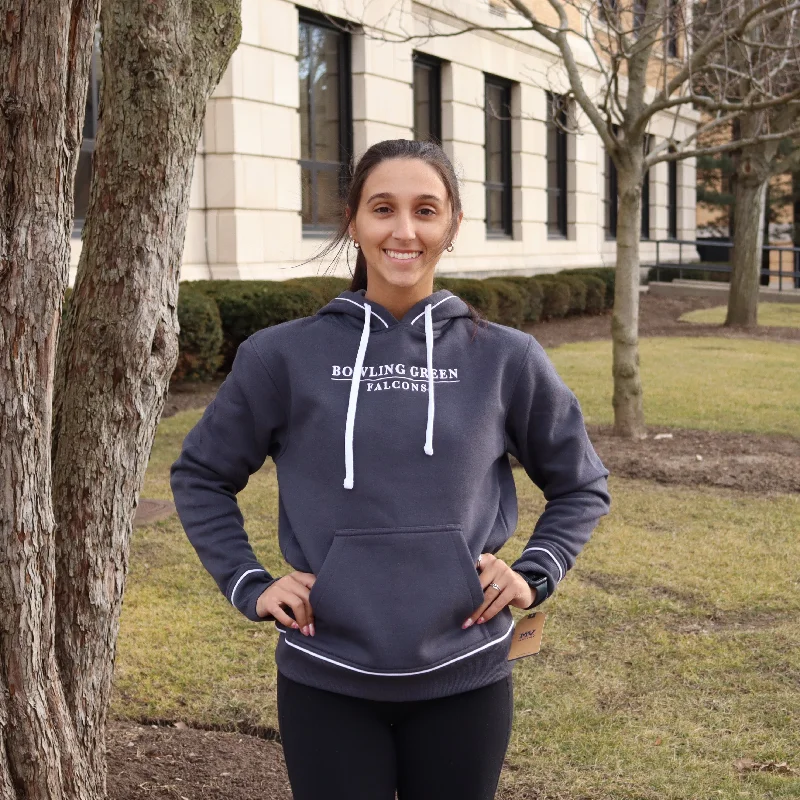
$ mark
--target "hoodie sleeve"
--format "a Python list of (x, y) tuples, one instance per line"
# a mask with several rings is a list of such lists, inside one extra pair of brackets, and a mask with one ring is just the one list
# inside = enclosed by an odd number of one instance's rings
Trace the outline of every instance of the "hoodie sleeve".
[(260, 469), (268, 455), (275, 457), (284, 447), (287, 428), (287, 415), (276, 385), (249, 338), (239, 346), (232, 368), (200, 420), (185, 437), (180, 455), (170, 468), (170, 482), (178, 514), (185, 531), (200, 560), (228, 601), (251, 621), (275, 620), (273, 616), (259, 617), (256, 612), (256, 602), (261, 593), (276, 580), (257, 560), (247, 537), (236, 496), (247, 485), (250, 475)]
[(608, 472), (591, 445), (577, 398), (561, 379), (541, 345), (531, 337), (510, 403), (506, 424), (507, 450), (520, 461), (529, 477), (544, 493), (546, 505), (520, 557), (510, 567), (524, 576), (546, 575), (550, 596), (572, 566), (602, 516), (610, 511), (610, 498), (607, 485)]

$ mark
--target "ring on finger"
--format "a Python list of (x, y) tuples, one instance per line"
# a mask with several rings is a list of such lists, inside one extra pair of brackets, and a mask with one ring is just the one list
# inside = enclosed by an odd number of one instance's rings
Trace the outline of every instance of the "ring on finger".
[(489, 586), (499, 591), (502, 591), (501, 587), (500, 587), (495, 583), (493, 582), (489, 584)]

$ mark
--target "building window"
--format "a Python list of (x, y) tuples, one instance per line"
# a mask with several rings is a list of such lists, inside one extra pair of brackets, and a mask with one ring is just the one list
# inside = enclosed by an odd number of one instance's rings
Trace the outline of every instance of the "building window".
[(74, 184), (73, 232), (77, 234), (82, 230), (88, 210), (92, 172), (92, 162), (98, 128), (99, 110), (99, 102), (102, 78), (100, 54), (100, 32), (98, 28), (95, 32), (91, 61), (82, 138)]
[(633, 5), (633, 31), (634, 37), (638, 39), (642, 35), (644, 26), (646, 19), (646, 4), (645, 0), (634, 0)]
[(678, 57), (678, 37), (679, 9), (678, 0), (667, 0), (668, 11), (665, 22), (665, 29), (666, 49), (668, 57)]
[(617, 170), (612, 158), (606, 150), (605, 157), (605, 181), (604, 203), (605, 217), (604, 222), (605, 238), (608, 240), (615, 240), (617, 233), (618, 199), (618, 189)]
[(568, 119), (566, 101), (564, 96), (547, 92), (547, 221), (548, 236), (552, 238), (567, 238), (567, 148), (568, 136), (566, 128)]
[(423, 141), (428, 140), (441, 144), (441, 61), (416, 52), (413, 55), (413, 90), (414, 112), (414, 139)]
[(598, 0), (598, 17), (600, 21), (605, 23), (616, 22), (617, 0)]
[(511, 83), (495, 76), (485, 75), (485, 124), (486, 218), (487, 234), (495, 236), (512, 236), (511, 129)]
[(350, 78), (350, 45), (349, 34), (320, 18), (302, 10), (299, 27), (299, 68), (300, 104), (302, 225), (304, 232), (328, 231), (339, 224), (343, 199), (346, 193), (352, 145), (352, 124)]
[[(668, 161), (668, 196), (667, 201), (668, 205), (667, 209), (668, 213), (667, 237), (670, 239), (678, 239), (678, 164), (676, 160)], [(670, 152), (675, 152), (674, 148), (670, 148)]]
[[(649, 170), (644, 173), (642, 185), (641, 198), (641, 230), (640, 237), (643, 239), (649, 239), (651, 234), (650, 231), (650, 215), (651, 185), (650, 172)], [(645, 157), (649, 154), (652, 142), (652, 135), (646, 134), (644, 138), (644, 151)]]

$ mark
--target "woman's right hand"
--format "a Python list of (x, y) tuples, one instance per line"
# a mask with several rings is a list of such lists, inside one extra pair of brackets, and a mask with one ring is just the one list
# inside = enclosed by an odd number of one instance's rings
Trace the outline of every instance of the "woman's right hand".
[[(315, 635), (313, 615), (313, 610), (309, 602), (310, 590), (316, 580), (315, 574), (307, 572), (294, 571), (276, 580), (259, 596), (256, 606), (256, 613), (261, 617), (265, 617), (269, 614), (284, 625), (301, 630), (305, 636)], [(294, 620), (287, 614), (282, 606), (287, 606), (291, 608), (294, 614)]]

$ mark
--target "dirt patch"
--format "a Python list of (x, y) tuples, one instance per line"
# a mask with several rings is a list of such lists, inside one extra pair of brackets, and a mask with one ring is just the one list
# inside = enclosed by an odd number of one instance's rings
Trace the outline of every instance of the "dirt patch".
[[(800, 439), (788, 437), (703, 431), (672, 428), (650, 428), (646, 439), (634, 441), (613, 436), (611, 426), (588, 425), (587, 429), (594, 447), (612, 475), (654, 481), (664, 484), (699, 485), (728, 488), (763, 494), (773, 492), (800, 492)], [(654, 439), (657, 434), (671, 433), (672, 438)]]
[(208, 381), (200, 382), (175, 382), (170, 384), (167, 399), (162, 414), (162, 418), (170, 417), (181, 411), (203, 408), (208, 405), (215, 396), (225, 376)]
[(107, 726), (108, 788), (109, 800), (143, 800), (147, 798), (173, 798), (179, 800), (251, 800), (255, 797), (267, 797), (273, 800), (292, 800), (281, 744), (277, 741), (235, 732), (207, 731), (184, 727), (146, 725), (110, 719)]
[[(652, 296), (643, 294), (640, 303), (640, 337), (673, 336), (712, 336), (726, 338), (743, 338), (782, 341), (800, 341), (800, 328), (761, 327), (753, 330), (733, 329), (717, 325), (695, 324), (678, 321), (685, 312), (719, 306), (721, 301), (717, 298)], [(525, 331), (533, 335), (542, 346), (549, 348), (572, 342), (610, 339), (611, 312), (597, 316), (577, 316), (526, 326)]]

